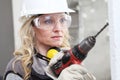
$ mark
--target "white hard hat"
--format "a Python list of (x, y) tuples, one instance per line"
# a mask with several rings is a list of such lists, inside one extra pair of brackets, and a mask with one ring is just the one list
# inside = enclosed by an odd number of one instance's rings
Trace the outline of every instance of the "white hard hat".
[(68, 8), (67, 1), (65, 0), (23, 0), (22, 8), (21, 13), (21, 17), (24, 16), (26, 16), (38, 14), (47, 14), (52, 13), (67, 12), (74, 12), (74, 10)]

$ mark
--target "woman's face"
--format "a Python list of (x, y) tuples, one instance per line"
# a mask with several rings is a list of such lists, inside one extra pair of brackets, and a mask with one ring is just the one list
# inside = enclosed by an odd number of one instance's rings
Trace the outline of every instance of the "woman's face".
[(33, 27), (35, 32), (35, 36), (39, 45), (39, 46), (54, 47), (56, 46), (57, 47), (61, 46), (63, 42), (64, 36), (66, 32), (68, 29), (69, 25), (69, 21), (68, 20), (70, 19), (67, 19), (67, 14), (61, 13), (58, 13), (54, 14), (47, 14), (39, 16), (38, 18), (34, 20), (35, 26)]

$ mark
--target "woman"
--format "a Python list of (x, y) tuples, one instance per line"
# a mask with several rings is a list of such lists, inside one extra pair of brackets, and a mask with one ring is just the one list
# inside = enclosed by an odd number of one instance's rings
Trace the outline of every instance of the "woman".
[[(47, 52), (50, 48), (55, 47), (64, 48), (68, 47), (70, 48), (69, 40), (70, 38), (68, 30), (69, 26), (70, 28), (71, 21), (71, 17), (69, 14), (69, 12), (74, 12), (68, 8), (67, 5), (66, 0), (24, 0), (22, 14), (22, 20), (23, 18), (25, 22), (23, 24), (20, 30), (21, 43), (21, 47), (17, 50), (14, 52), (14, 56), (15, 56), (9, 63), (6, 69), (4, 80), (52, 80), (56, 78), (51, 77), (52, 73), (50, 74), (46, 74), (45, 66), (46, 67), (47, 67), (49, 63), (49, 58), (47, 56)], [(84, 67), (82, 67), (79, 65), (74, 65), (69, 67), (62, 71), (62, 73), (55, 79), (62, 80), (77, 80), (81, 79), (80, 80), (83, 78), (83, 80), (94, 80), (95, 78), (91, 74), (87, 74), (87, 73)], [(76, 71), (73, 70), (76, 74), (75, 75), (73, 75), (68, 71), (73, 69), (70, 68), (72, 67), (76, 67), (74, 66), (78, 66), (75, 68), (80, 70)], [(85, 72), (86, 73), (86, 77), (82, 76)], [(65, 73), (69, 74), (68, 76), (64, 76)], [(81, 75), (81, 78), (78, 75), (76, 76), (77, 73)], [(51, 62), (52, 60), (50, 62), (51, 63), (53, 64), (55, 62)], [(70, 79), (69, 76), (69, 75), (71, 75)], [(51, 6), (50, 4), (50, 3), (52, 4)], [(53, 4), (55, 5), (53, 6), (52, 6)], [(81, 70), (80, 71), (80, 72), (77, 71)], [(46, 4), (47, 6), (44, 5)], [(47, 9), (45, 10), (42, 9)]]

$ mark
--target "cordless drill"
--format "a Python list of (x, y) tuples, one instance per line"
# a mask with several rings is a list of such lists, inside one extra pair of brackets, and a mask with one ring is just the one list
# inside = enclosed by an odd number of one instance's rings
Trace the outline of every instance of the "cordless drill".
[(55, 75), (56, 76), (58, 77), (62, 70), (67, 67), (71, 65), (72, 64), (80, 64), (86, 57), (88, 53), (94, 46), (96, 42), (96, 38), (108, 25), (108, 23), (106, 23), (102, 29), (94, 36), (90, 36), (86, 38), (80, 43), (76, 45), (72, 48), (70, 50), (66, 51), (62, 58), (56, 63), (52, 66), (51, 65), (51, 69)]

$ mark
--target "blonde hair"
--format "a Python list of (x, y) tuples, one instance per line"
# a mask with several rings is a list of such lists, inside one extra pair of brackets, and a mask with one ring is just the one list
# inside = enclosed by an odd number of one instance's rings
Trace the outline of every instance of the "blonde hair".
[[(34, 31), (32, 27), (33, 27), (31, 23), (32, 23), (33, 19), (37, 17), (35, 16), (30, 17), (32, 18), (27, 19), (23, 25), (22, 26), (20, 30), (21, 45), (21, 47), (17, 50), (14, 52), (14, 57), (15, 55), (16, 59), (15, 61), (20, 60), (22, 62), (22, 66), (24, 71), (24, 80), (28, 80), (28, 79), (30, 76), (31, 70), (31, 66), (33, 62), (32, 57), (34, 53), (35, 41), (34, 39), (35, 35)], [(64, 40), (62, 45), (60, 46), (63, 47), (70, 47), (69, 40), (70, 38), (68, 30), (67, 30), (65, 34)]]

